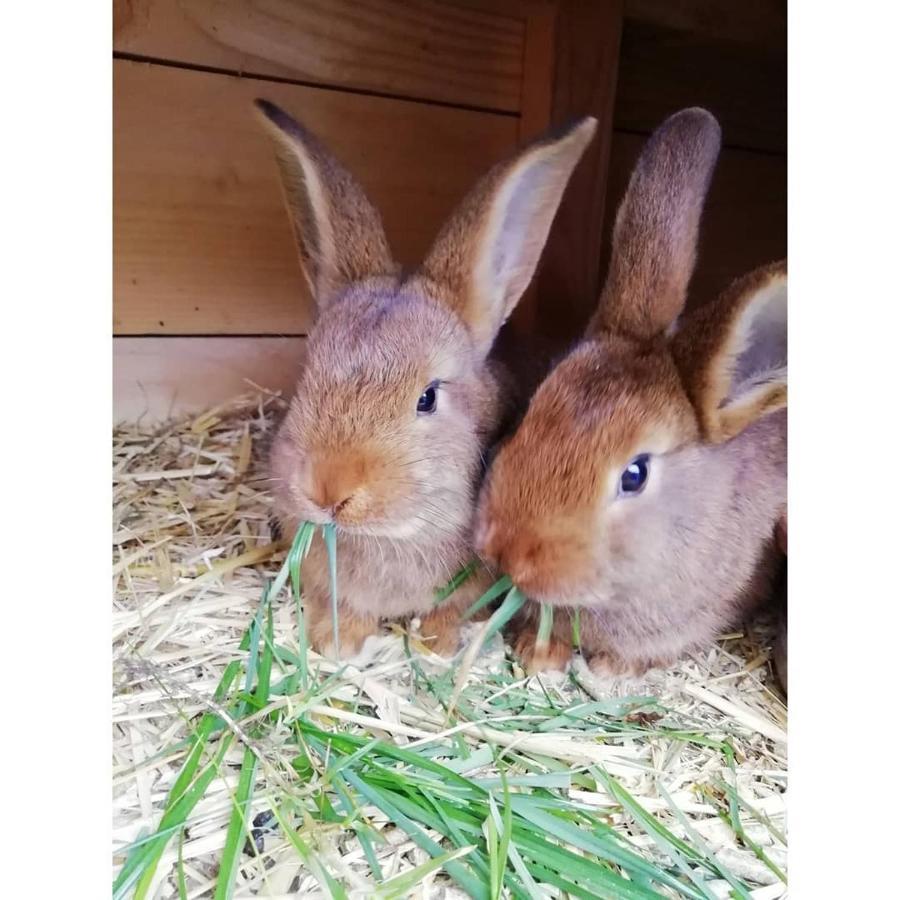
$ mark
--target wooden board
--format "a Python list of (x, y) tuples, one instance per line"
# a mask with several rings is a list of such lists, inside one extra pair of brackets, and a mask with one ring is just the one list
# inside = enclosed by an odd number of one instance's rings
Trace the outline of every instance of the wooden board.
[(554, 72), (551, 112), (552, 124), (559, 126), (585, 115), (593, 115), (598, 121), (597, 133), (572, 177), (551, 231), (538, 274), (534, 312), (529, 321), (523, 316), (513, 324), (525, 331), (536, 331), (553, 341), (570, 338), (588, 317), (598, 290), (599, 263), (606, 197), (606, 181), (616, 89), (616, 77), (622, 16), (622, 0), (595, 0), (591, 4), (577, 0), (560, 0), (557, 7), (552, 53)]
[(668, 115), (684, 107), (705, 106), (718, 117), (723, 127), (723, 140), (726, 146), (781, 152), (786, 152), (787, 122), (787, 68), (786, 31), (781, 32), (781, 46), (763, 46), (713, 34), (658, 25), (654, 23), (626, 19), (623, 27), (615, 118), (615, 129), (649, 133)]
[(359, 178), (382, 213), (395, 256), (404, 264), (418, 261), (454, 205), (489, 166), (516, 147), (518, 122), (514, 117), (187, 70), (119, 60), (114, 63), (114, 329), (117, 334), (303, 334), (311, 321), (310, 301), (299, 270), (270, 145), (250, 110), (253, 97), (262, 95), (284, 106), (316, 131)]
[[(722, 152), (711, 186), (701, 224), (701, 235), (697, 267), (690, 286), (689, 307), (711, 300), (734, 279), (759, 265), (785, 257), (787, 253), (787, 205), (786, 190), (787, 170), (785, 157), (726, 149)], [(608, 215), (604, 228), (605, 237), (602, 270), (605, 276), (609, 255), (609, 243), (615, 212), (623, 196), (635, 162), (645, 138), (616, 132), (613, 139), (609, 173)]]
[(516, 112), (520, 109), (525, 37), (525, 14), (532, 4), (453, 3), (434, 0), (329, 0), (325, 3), (290, 0), (116, 0), (114, 7), (114, 50), (118, 53), (392, 95)]
[(145, 423), (160, 422), (173, 417), (202, 411), (253, 389), (251, 382), (265, 389), (282, 392), (287, 397), (292, 392), (303, 361), (305, 339), (273, 337), (263, 338), (221, 337), (187, 338), (119, 337), (114, 339), (114, 422), (139, 420)]

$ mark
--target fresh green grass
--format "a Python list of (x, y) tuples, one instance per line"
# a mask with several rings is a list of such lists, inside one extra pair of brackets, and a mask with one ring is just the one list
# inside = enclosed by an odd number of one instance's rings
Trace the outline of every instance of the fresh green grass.
[[(330, 855), (320, 852), (321, 841), (339, 831), (353, 837), (367, 860), (376, 898), (404, 897), (425, 878), (442, 871), (473, 898), (560, 896), (636, 900), (658, 897), (711, 898), (710, 881), (728, 881), (733, 897), (748, 898), (750, 887), (720, 864), (675, 805), (668, 801), (685, 834), (681, 838), (638, 803), (606, 766), (588, 761), (578, 765), (554, 757), (547, 748), (548, 737), (590, 736), (589, 746), (615, 748), (625, 737), (665, 735), (667, 729), (635, 719), (634, 712), (653, 710), (655, 701), (647, 697), (584, 698), (563, 707), (548, 692), (538, 693), (506, 669), (460, 684), (457, 671), (429, 672), (406, 641), (410, 674), (424, 706), (443, 709), (445, 721), (426, 737), (405, 745), (385, 738), (371, 703), (360, 695), (351, 706), (336, 697), (343, 669), (329, 675), (309, 666), (302, 600), (302, 562), (317, 531), (312, 525), (301, 526), (280, 571), (263, 593), (259, 607), (239, 646), (243, 657), (227, 665), (208, 711), (189, 725), (189, 740), (168, 750), (185, 753), (181, 771), (169, 791), (156, 831), (131, 844), (113, 886), (113, 897), (147, 897), (166, 847), (173, 841), (180, 851), (174, 875), (181, 896), (187, 894), (180, 850), (194, 810), (222, 769), (227, 753), (242, 745), (242, 756), (215, 887), (215, 900), (231, 897), (241, 866), (254, 861), (251, 808), (260, 782), (283, 839), (328, 896), (345, 897), (350, 886)], [(479, 633), (479, 643), (488, 642), (522, 606), (526, 598), (503, 577), (470, 608), (470, 614), (500, 601)], [(427, 855), (425, 861), (391, 877), (384, 878), (385, 820), (398, 828)], [(288, 588), (297, 612), (297, 650), (277, 644), (271, 606)], [(743, 831), (737, 793), (725, 784), (716, 802), (737, 834), (771, 869), (774, 865)], [(275, 730), (288, 733), (290, 755), (274, 761), (265, 752), (266, 737)], [(654, 852), (646, 851), (608, 822), (610, 814), (627, 813), (632, 833), (648, 838)], [(332, 573), (335, 643), (338, 647), (336, 609), (337, 562), (334, 531), (323, 530)], [(675, 739), (713, 746), (728, 760), (731, 746), (691, 732), (670, 732)], [(607, 807), (587, 806), (568, 797), (573, 787), (609, 798)], [(473, 571), (463, 570), (436, 600), (446, 599)], [(540, 634), (549, 637), (553, 612), (542, 612)]]

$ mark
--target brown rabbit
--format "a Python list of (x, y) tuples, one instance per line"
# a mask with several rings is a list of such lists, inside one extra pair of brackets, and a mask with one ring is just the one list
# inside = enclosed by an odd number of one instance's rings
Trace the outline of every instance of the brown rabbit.
[[(256, 101), (262, 120), (273, 139), (303, 269), (317, 307), (317, 320), (308, 340), (307, 360), (287, 415), (273, 442), (271, 458), (276, 513), (287, 535), (302, 521), (337, 525), (340, 654), (353, 656), (384, 619), (423, 615), (421, 631), (439, 653), (457, 649), (460, 614), (485, 587), (485, 576), (472, 579), (435, 611), (434, 593), (472, 558), (471, 527), (483, 456), (505, 414), (509, 388), (488, 356), (496, 335), (529, 284), (570, 174), (595, 130), (594, 119), (585, 119), (561, 135), (539, 141), (490, 170), (449, 219), (420, 268), (403, 274), (391, 255), (379, 215), (354, 179), (310, 132), (268, 101)], [(334, 654), (328, 568), (323, 542), (315, 540), (303, 568), (311, 644), (322, 653)]]
[(487, 559), (508, 574), (529, 599), (555, 605), (552, 639), (535, 654), (537, 603), (528, 603), (517, 625), (517, 650), (532, 670), (565, 665), (572, 652), (571, 610), (579, 608), (582, 649), (592, 669), (601, 674), (641, 674), (651, 667), (672, 664), (685, 649), (709, 641), (740, 618), (768, 592), (777, 556), (773, 531), (786, 506), (786, 264), (772, 264), (739, 280), (718, 299), (677, 323), (694, 265), (701, 211), (720, 145), (719, 125), (707, 111), (689, 108), (668, 119), (649, 140), (639, 160), (616, 219), (610, 272), (598, 308), (584, 339), (540, 385), (518, 430), (500, 450), (484, 482), (476, 527), (476, 545)]

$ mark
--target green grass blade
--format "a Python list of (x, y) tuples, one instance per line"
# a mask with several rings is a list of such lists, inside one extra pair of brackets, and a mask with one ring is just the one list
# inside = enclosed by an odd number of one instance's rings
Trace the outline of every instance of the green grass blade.
[[(368, 802), (375, 806), (407, 833), (408, 837), (434, 857), (442, 856), (444, 850), (434, 841), (411, 819), (406, 816), (392, 801), (387, 793), (367, 783), (356, 772), (346, 771), (344, 776)], [(476, 900), (488, 900), (488, 893), (484, 885), (476, 880), (459, 862), (452, 861), (445, 864), (445, 869), (456, 882)]]
[(371, 840), (368, 834), (373, 831), (368, 825), (353, 820), (359, 815), (358, 808), (354, 802), (342, 779), (332, 776), (325, 779), (333, 784), (340, 803), (349, 822), (349, 827), (352, 827), (356, 834), (373, 875), (378, 882), (382, 881), (384, 877)]
[(248, 746), (245, 750), (237, 789), (233, 800), (234, 806), (226, 834), (226, 841), (221, 860), (214, 896), (214, 900), (224, 900), (231, 897), (237, 870), (239, 866), (245, 838), (250, 832), (248, 817), (255, 779), (257, 760), (253, 751)]
[(178, 846), (177, 873), (177, 883), (179, 896), (179, 900), (187, 900), (187, 888), (183, 857), (184, 829), (182, 828), (179, 833)]
[[(156, 833), (130, 852), (113, 885), (114, 896), (121, 896), (135, 880), (149, 867), (154, 869), (170, 837), (178, 827), (176, 823), (178, 818), (173, 811), (182, 800), (195, 780), (207, 741), (221, 719), (213, 713), (205, 713), (191, 738), (190, 750), (180, 772), (168, 794), (162, 817)], [(226, 667), (214, 694), (214, 700), (221, 704), (232, 686), (240, 670), (240, 661), (232, 661)], [(214, 769), (207, 782), (212, 780)], [(198, 796), (190, 808), (199, 800)]]
[[(304, 613), (301, 596), (302, 589), (301, 562), (307, 555), (317, 528), (310, 523), (304, 523), (298, 531), (287, 559), (297, 617), (299, 662), (298, 669), (299, 682), (306, 689), (309, 684), (308, 661), (308, 640)], [(294, 693), (296, 686), (296, 679), (291, 683), (289, 693)]]
[(487, 624), (483, 639), (485, 644), (510, 621), (512, 617), (519, 611), (526, 601), (526, 597), (516, 588), (511, 587), (502, 603), (492, 615)]
[(274, 653), (274, 631), (273, 616), (271, 604), (266, 604), (266, 614), (267, 618), (262, 658), (259, 667), (259, 676), (254, 697), (260, 704), (265, 705), (268, 701), (270, 695), (271, 675)]
[[(707, 862), (701, 853), (677, 837), (654, 816), (642, 807), (626, 789), (606, 773), (596, 769), (598, 778), (606, 787), (609, 792), (631, 815), (643, 828), (645, 832), (658, 846), (698, 888), (707, 900), (715, 900), (715, 896), (694, 871), (688, 861), (701, 864), (706, 869)], [(711, 870), (718, 876), (724, 875), (717, 866)]]
[(712, 870), (716, 871), (733, 887), (733, 896), (742, 900), (753, 900), (746, 887), (726, 868), (718, 863), (713, 852), (702, 837), (692, 826), (688, 818), (684, 813), (675, 803), (663, 785), (657, 782), (657, 790), (666, 802), (673, 814), (678, 820), (695, 847), (703, 854)]
[(334, 650), (336, 658), (340, 659), (338, 616), (337, 564), (336, 563), (336, 530), (334, 524), (329, 524), (322, 527), (322, 534), (327, 549), (331, 590), (332, 618)]
[(511, 808), (508, 803), (508, 788), (504, 782), (504, 792), (505, 796), (503, 817), (502, 821), (493, 795), (489, 796), (490, 815), (489, 822), (494, 833), (500, 837), (496, 852), (496, 876), (493, 860), (491, 870), (491, 892), (492, 900), (500, 900), (508, 860), (511, 834)]
[(449, 851), (431, 859), (385, 882), (378, 887), (372, 896), (378, 900), (395, 900), (409, 896), (410, 892), (429, 875), (443, 868), (448, 864), (469, 854), (475, 849), (474, 844)]
[(282, 833), (286, 835), (298, 855), (319, 883), (326, 895), (336, 900), (348, 900), (346, 891), (322, 865), (317, 856), (306, 844), (290, 824), (285, 813), (273, 807), (273, 811), (280, 826)]
[(114, 898), (122, 898), (134, 880), (138, 878), (134, 896), (135, 900), (143, 900), (149, 889), (159, 861), (172, 834), (183, 827), (190, 813), (205, 793), (209, 785), (218, 773), (220, 764), (231, 742), (231, 736), (227, 735), (223, 740), (215, 757), (185, 792), (179, 801), (164, 814), (160, 822), (155, 839), (144, 846), (140, 861), (135, 865), (135, 871), (127, 872), (124, 866), (114, 886)]
[(500, 894), (503, 876), (503, 870), (500, 865), (498, 832), (496, 824), (493, 818), (489, 813), (483, 824), (489, 864), (490, 890), (490, 900), (497, 900)]
[(552, 604), (540, 603), (540, 617), (536, 643), (539, 645), (548, 645), (553, 625), (554, 611)]
[(436, 591), (434, 603), (438, 605), (447, 599), (478, 570), (479, 564), (477, 560), (473, 560), (457, 572), (451, 579), (446, 586)]
[(571, 614), (572, 632), (573, 647), (580, 651), (582, 646), (581, 639), (580, 607), (575, 607)]
[(631, 875), (664, 884), (685, 896), (703, 900), (702, 895), (673, 876), (625, 847), (612, 831), (608, 832), (610, 839), (604, 840), (570, 820), (543, 810), (539, 798), (522, 795), (514, 795), (511, 799), (516, 813), (524, 818), (542, 834), (551, 835), (563, 843), (595, 855), (621, 867)]
[(504, 576), (487, 589), (483, 595), (470, 606), (462, 616), (464, 620), (468, 619), (487, 606), (493, 601), (512, 588), (512, 584), (511, 580), (508, 576)]
[(539, 864), (548, 870), (563, 874), (576, 883), (600, 894), (583, 893), (578, 896), (607, 896), (622, 900), (658, 900), (660, 893), (633, 881), (627, 880), (611, 868), (587, 857), (582, 856), (547, 840), (540, 831), (517, 823), (514, 827), (513, 841), (523, 858), (531, 860), (530, 871), (535, 878), (557, 883), (538, 875), (534, 864)]

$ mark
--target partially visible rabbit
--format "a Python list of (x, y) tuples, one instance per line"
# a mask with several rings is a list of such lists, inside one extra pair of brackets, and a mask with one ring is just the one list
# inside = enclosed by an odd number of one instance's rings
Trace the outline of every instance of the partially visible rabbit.
[[(435, 592), (472, 558), (471, 526), (484, 452), (495, 436), (511, 398), (510, 386), (488, 356), (497, 333), (519, 300), (532, 277), (569, 177), (593, 134), (596, 121), (586, 118), (564, 133), (538, 141), (488, 172), (447, 222), (420, 268), (405, 274), (392, 257), (379, 215), (355, 180), (309, 131), (268, 101), (255, 102), (272, 137), (303, 269), (317, 307), (317, 320), (309, 336), (306, 363), (288, 411), (273, 443), (271, 457), (275, 511), (287, 536), (303, 521), (336, 524), (340, 654), (352, 657), (383, 619), (422, 615), (421, 632), (440, 654), (455, 651), (461, 614), (486, 586), (485, 575), (472, 579), (435, 610)], [(323, 543), (315, 540), (302, 570), (311, 644), (317, 651), (334, 655), (328, 567)]]
[(642, 674), (650, 667), (671, 665), (686, 649), (713, 640), (720, 631), (738, 622), (770, 589), (776, 562), (775, 527), (786, 507), (786, 264), (776, 262), (738, 280), (718, 299), (678, 322), (693, 269), (701, 211), (720, 146), (720, 127), (707, 111), (689, 108), (669, 118), (649, 140), (637, 164), (616, 219), (609, 277), (584, 340), (555, 368), (535, 393), (520, 428), (500, 449), (483, 485), (476, 528), (476, 547), (532, 600), (555, 605), (551, 640), (536, 650), (537, 602), (528, 603), (517, 624), (517, 650), (531, 670), (564, 666), (572, 653), (572, 611), (579, 608), (581, 647), (594, 672), (607, 675)]

